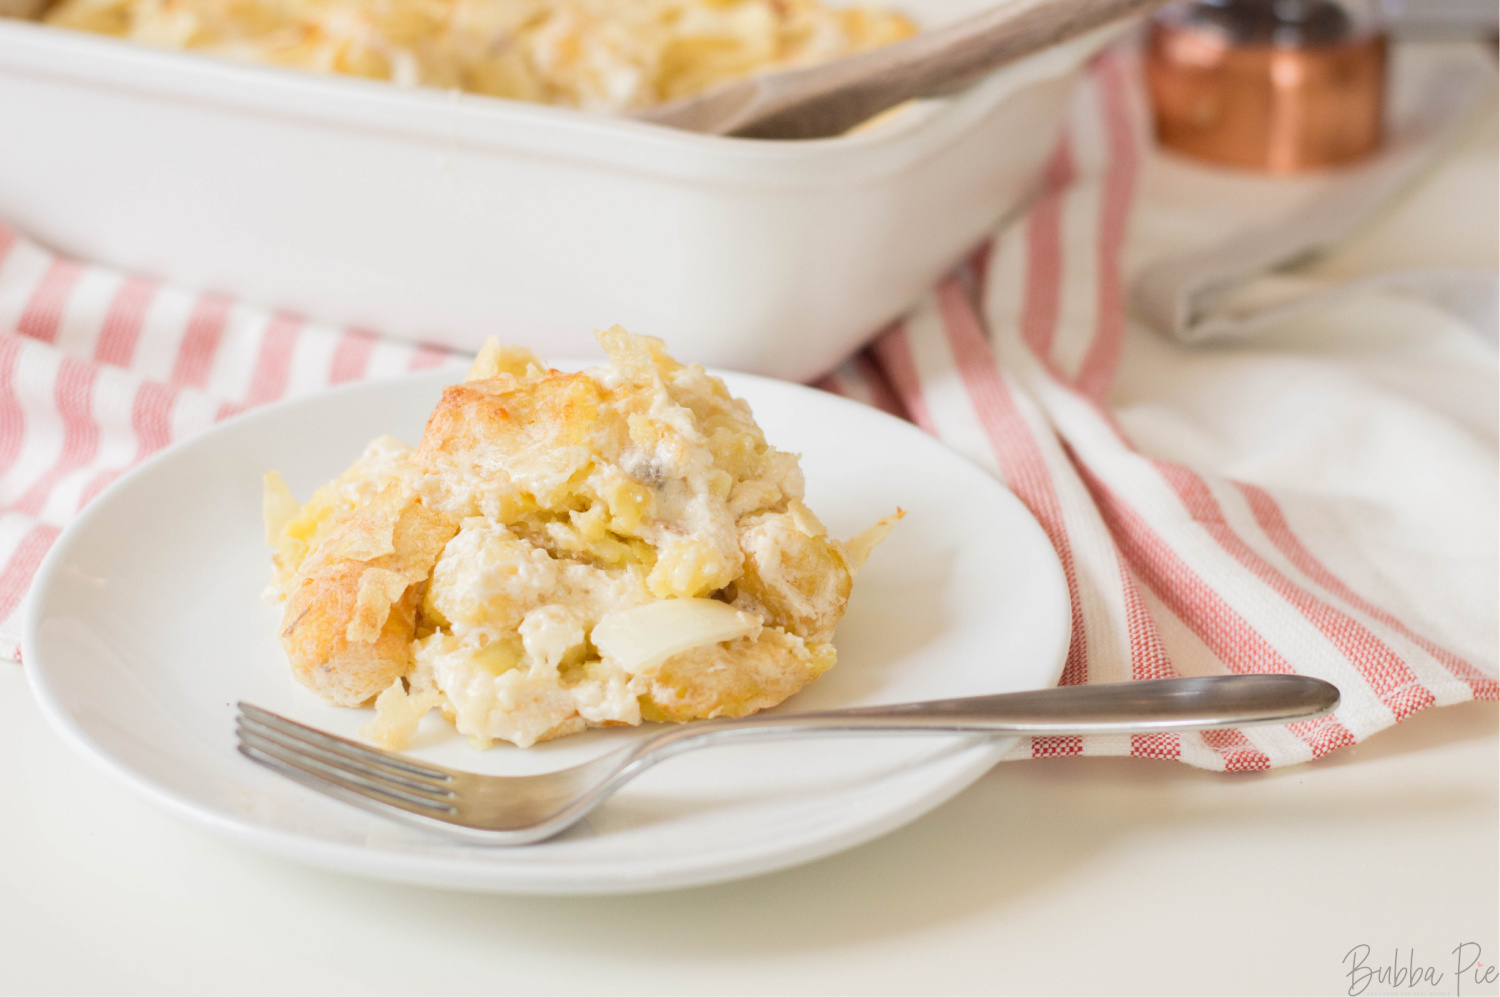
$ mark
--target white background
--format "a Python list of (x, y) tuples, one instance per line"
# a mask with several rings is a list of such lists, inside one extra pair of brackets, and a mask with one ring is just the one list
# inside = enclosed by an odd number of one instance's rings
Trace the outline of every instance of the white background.
[(32, 703), (19, 668), (0, 668), (0, 904), (0, 989), (7, 992), (878, 993), (1012, 992), (1219, 993), (1346, 993), (1347, 950), (1368, 943), (1388, 965), (1397, 947), (1447, 974), (1438, 990), (1452, 994), (1451, 950), (1465, 940), (1482, 944), (1486, 965), (1500, 955), (1497, 939), (1497, 714), (1493, 703), (1436, 709), (1319, 762), (1264, 774), (1225, 777), (1171, 763), (1121, 759), (1057, 759), (1003, 764), (950, 803), (896, 833), (832, 859), (745, 882), (652, 896), (581, 899), (494, 898), (375, 883), (303, 868), (240, 848), (156, 812), (106, 779), (55, 739)]

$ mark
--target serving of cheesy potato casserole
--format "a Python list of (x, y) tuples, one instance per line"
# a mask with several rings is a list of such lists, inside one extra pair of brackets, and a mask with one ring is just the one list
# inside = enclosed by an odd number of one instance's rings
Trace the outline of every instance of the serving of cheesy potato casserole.
[(832, 9), (815, 0), (58, 0), (44, 16), (49, 24), (238, 59), (602, 111), (622, 111), (672, 100), (751, 73), (815, 64), (887, 44), (915, 34), (915, 25), (899, 15), (867, 7)]
[(266, 475), (265, 518), (275, 571), (267, 594), (286, 602), (280, 637), (297, 679), (332, 703), (355, 707), (375, 698), (378, 716), (364, 733), (389, 746), (404, 746), (424, 714), (437, 707), (479, 747), (500, 739), (521, 746), (599, 726), (742, 716), (780, 703), (834, 665), (833, 631), (847, 604), (854, 574), (900, 513), (844, 543), (832, 538), (805, 504), (798, 458), (768, 444), (746, 405), (700, 367), (674, 362), (659, 341), (614, 328), (597, 335), (612, 365), (571, 374), (549, 369), (525, 349), (485, 346), (465, 383), (447, 387), (415, 450), (387, 437), (376, 439), (349, 469), (300, 505), (276, 472)]

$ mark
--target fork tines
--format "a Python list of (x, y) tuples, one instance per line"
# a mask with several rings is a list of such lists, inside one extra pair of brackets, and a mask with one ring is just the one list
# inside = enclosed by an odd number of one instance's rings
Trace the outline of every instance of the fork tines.
[(239, 751), (250, 759), (311, 788), (372, 809), (393, 807), (418, 815), (442, 819), (457, 814), (454, 773), (437, 767), (415, 763), (405, 758), (317, 730), (251, 704), (240, 702), (236, 725)]

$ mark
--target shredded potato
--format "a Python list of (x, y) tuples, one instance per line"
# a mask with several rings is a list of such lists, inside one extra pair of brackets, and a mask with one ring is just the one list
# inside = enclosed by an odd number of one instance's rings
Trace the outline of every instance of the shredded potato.
[(845, 544), (832, 538), (806, 504), (797, 458), (768, 444), (746, 405), (700, 367), (679, 364), (654, 340), (615, 328), (599, 334), (612, 366), (572, 374), (549, 369), (527, 351), (490, 345), (477, 357), (467, 382), (446, 389), (416, 449), (379, 438), (350, 469), (299, 507), (277, 475), (267, 475), (266, 520), (275, 569), (270, 595), (288, 600), (281, 636), (296, 677), (331, 702), (353, 706), (375, 699), (377, 718), (365, 735), (391, 747), (406, 744), (427, 712), (436, 706), (478, 747), (500, 739), (521, 746), (599, 726), (745, 715), (780, 703), (834, 664), (833, 631), (848, 602), (855, 572), (900, 513)]
[(243, 60), (604, 111), (623, 111), (685, 96), (724, 81), (762, 71), (808, 65), (888, 44), (915, 33), (914, 24), (898, 15), (864, 7), (834, 10), (814, 0), (60, 0), (45, 16), (49, 24)]

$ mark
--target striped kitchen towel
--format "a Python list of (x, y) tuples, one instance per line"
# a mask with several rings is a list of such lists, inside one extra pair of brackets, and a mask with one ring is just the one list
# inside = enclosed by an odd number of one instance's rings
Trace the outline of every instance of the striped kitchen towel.
[[(1304, 673), (1335, 682), (1344, 698), (1335, 716), (1281, 727), (1124, 737), (1046, 737), (1019, 741), (1013, 757), (1111, 754), (1174, 760), (1221, 771), (1255, 770), (1317, 758), (1434, 705), (1495, 697), (1495, 471), (1493, 398), (1479, 389), (1460, 399), (1442, 377), (1494, 380), (1494, 357), (1446, 315), (1376, 295), (1302, 318), (1304, 337), (1192, 352), (1127, 321), (1125, 271), (1153, 234), (1149, 203), (1138, 203), (1150, 152), (1132, 57), (1115, 51), (1095, 60), (1081, 86), (1042, 194), (1027, 215), (1003, 228), (910, 313), (818, 385), (909, 418), (1000, 477), (1030, 507), (1059, 554), (1072, 600), (1072, 633), (1063, 684), (1224, 673)], [(0, 653), (15, 656), (26, 588), (45, 550), (82, 504), (148, 454), (257, 404), (463, 358), (71, 262), (0, 228)]]
[(157, 451), (251, 407), (318, 391), (336, 384), (448, 364), (462, 369), (469, 359), (441, 349), (386, 340), (364, 329), (339, 328), (75, 261), (49, 252), (0, 225), (0, 566), (0, 656), (19, 660), (25, 592), (45, 553), (70, 519), (112, 481)]

